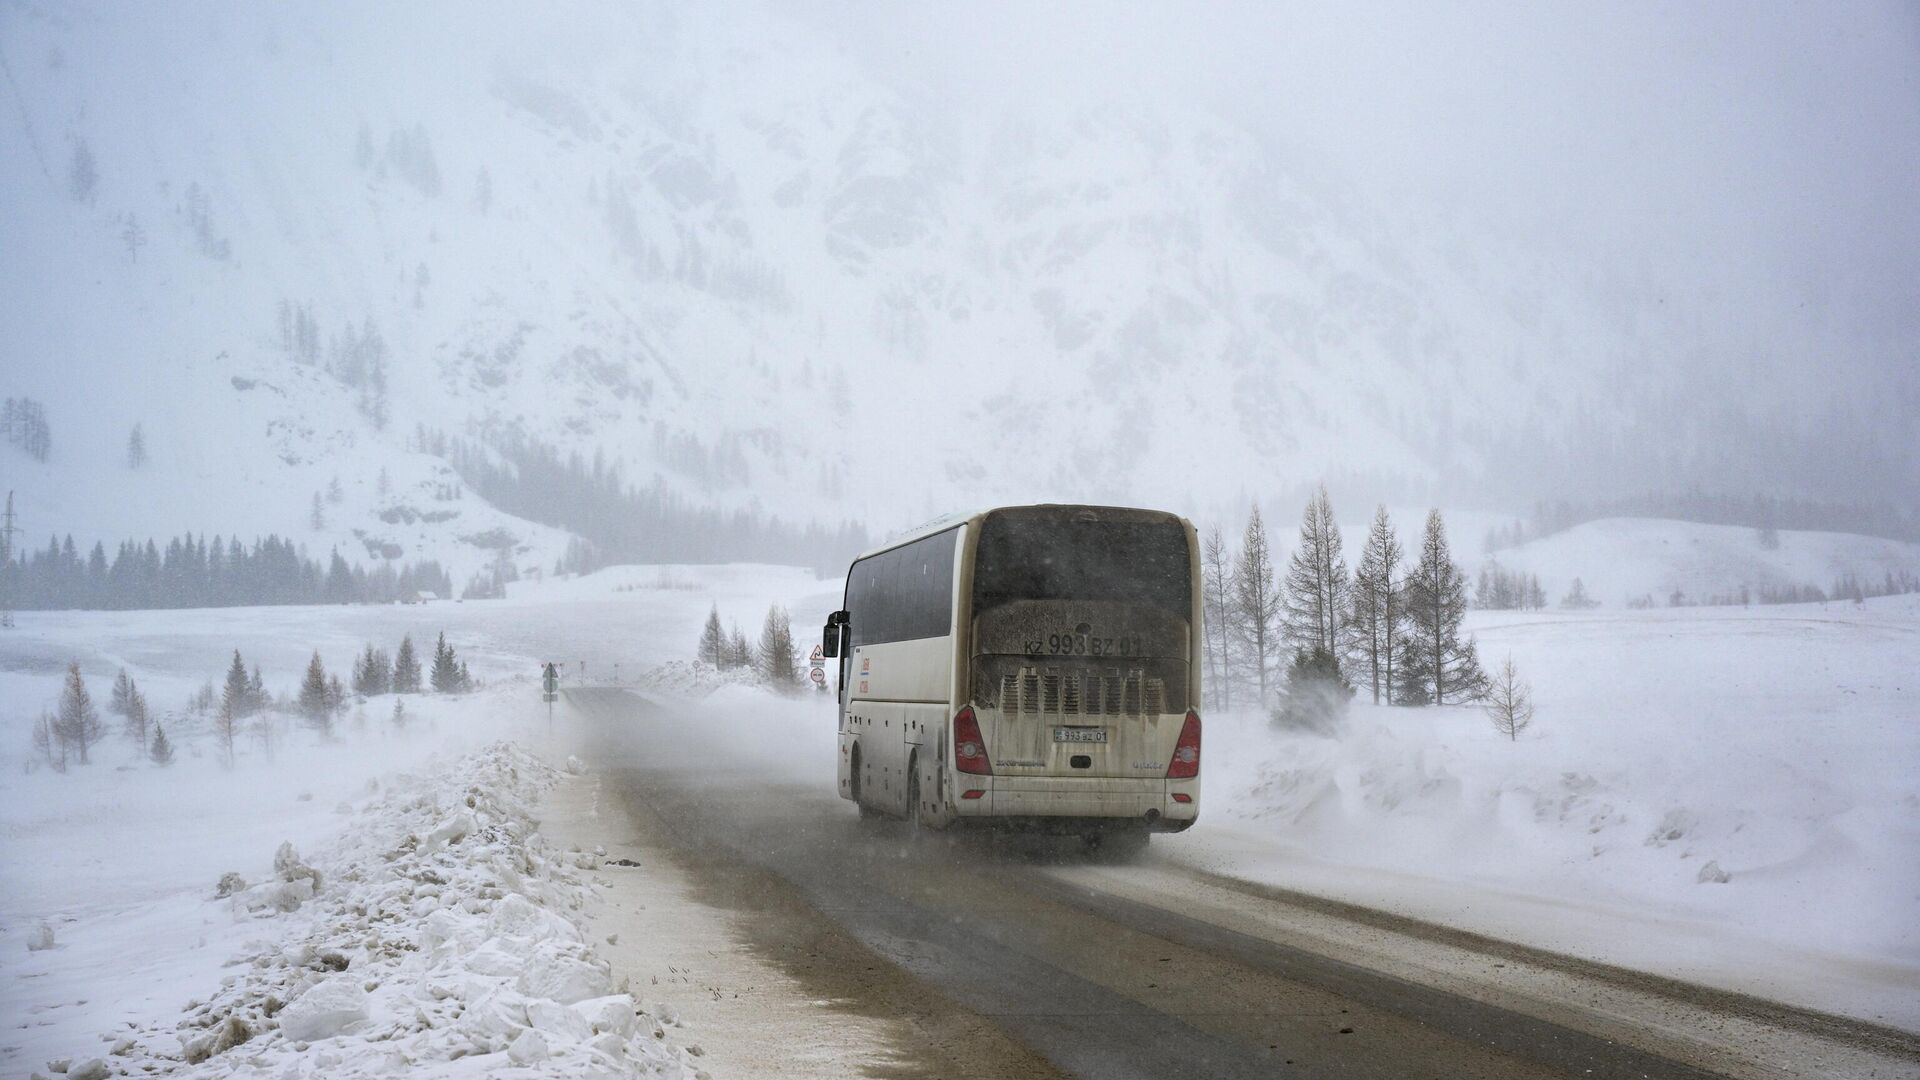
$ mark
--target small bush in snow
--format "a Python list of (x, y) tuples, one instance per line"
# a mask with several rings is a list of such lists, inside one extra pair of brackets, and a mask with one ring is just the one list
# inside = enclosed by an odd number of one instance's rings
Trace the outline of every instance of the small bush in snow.
[(156, 724), (153, 737), (148, 749), (148, 756), (154, 764), (162, 766), (170, 765), (173, 761), (175, 755), (171, 743), (166, 734), (163, 726)]
[(1345, 715), (1355, 692), (1341, 671), (1337, 657), (1323, 647), (1297, 650), (1287, 673), (1281, 704), (1273, 718), (1276, 726), (1324, 734), (1335, 732)]
[(1529, 685), (1520, 679), (1510, 655), (1493, 677), (1486, 692), (1484, 708), (1496, 731), (1515, 742), (1519, 733), (1529, 727), (1535, 714)]

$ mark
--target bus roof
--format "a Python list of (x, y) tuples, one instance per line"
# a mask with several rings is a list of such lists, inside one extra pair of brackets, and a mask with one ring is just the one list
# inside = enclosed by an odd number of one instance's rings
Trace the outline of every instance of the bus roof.
[(1013, 504), (945, 515), (894, 537), (858, 555), (853, 562), (857, 562), (961, 525), (974, 522), (998, 511), (1020, 509), (1065, 508), (1101, 510), (1124, 510), (1135, 513), (1164, 514), (1169, 517), (1185, 521), (1180, 515), (1167, 511), (1135, 507), (1121, 507), (1091, 504)]

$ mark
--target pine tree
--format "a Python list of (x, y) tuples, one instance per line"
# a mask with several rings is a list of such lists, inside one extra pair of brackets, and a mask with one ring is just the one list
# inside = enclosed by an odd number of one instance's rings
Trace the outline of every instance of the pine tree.
[(163, 726), (156, 724), (153, 737), (148, 750), (148, 756), (154, 764), (162, 766), (170, 765), (174, 758), (174, 752), (171, 744), (167, 737)]
[(1568, 592), (1559, 604), (1563, 609), (1576, 610), (1585, 610), (1598, 605), (1588, 594), (1581, 579), (1577, 577), (1573, 581)]
[(248, 682), (248, 688), (249, 710), (256, 713), (267, 709), (271, 703), (269, 696), (265, 688), (260, 665), (256, 662), (253, 667)]
[(235, 740), (240, 728), (240, 717), (235, 713), (233, 702), (224, 699), (215, 718), (214, 732), (221, 751), (222, 763), (230, 769), (235, 763)]
[(329, 730), (332, 718), (338, 715), (345, 707), (347, 695), (346, 689), (339, 678), (337, 672), (329, 676), (326, 688), (326, 696), (325, 701), (327, 712)]
[(1487, 689), (1485, 709), (1497, 732), (1508, 736), (1511, 741), (1517, 741), (1517, 735), (1531, 724), (1534, 713), (1530, 687), (1519, 678), (1512, 657), (1508, 656)]
[(1209, 531), (1203, 545), (1203, 573), (1202, 577), (1204, 638), (1209, 684), (1216, 691), (1218, 706), (1230, 708), (1232, 668), (1229, 646), (1231, 640), (1230, 613), (1232, 602), (1232, 575), (1224, 538), (1216, 526)]
[(475, 685), (466, 661), (462, 660), (459, 664), (456, 684), (458, 693), (466, 693), (471, 691)]
[(773, 604), (767, 614), (757, 652), (761, 677), (769, 685), (784, 692), (798, 687), (798, 665), (788, 614), (782, 607)]
[(407, 715), (405, 711), (403, 702), (400, 698), (396, 697), (393, 710), (390, 717), (390, 722), (396, 730), (403, 729), (407, 721)]
[(395, 657), (392, 680), (392, 687), (395, 694), (420, 693), (422, 674), (421, 667), (409, 635), (404, 637)]
[(1410, 624), (1401, 634), (1398, 651), (1399, 664), (1393, 680), (1392, 704), (1406, 706), (1421, 706), (1433, 703), (1433, 677), (1428, 655)]
[(431, 685), (435, 693), (457, 693), (460, 689), (460, 667), (454, 648), (446, 643), (444, 633), (440, 633), (436, 645), (430, 673)]
[(1394, 685), (1394, 664), (1398, 652), (1400, 628), (1403, 621), (1400, 570), (1403, 553), (1384, 504), (1378, 507), (1353, 578), (1351, 622), (1360, 663), (1369, 682), (1374, 705), (1381, 703), (1383, 696), (1391, 704)]
[(147, 738), (147, 729), (150, 716), (147, 701), (136, 685), (131, 685), (124, 728), (136, 745), (145, 745)]
[(1429, 512), (1420, 552), (1407, 581), (1407, 613), (1410, 629), (1408, 636), (1420, 666), (1432, 684), (1425, 695), (1435, 704), (1475, 700), (1483, 692), (1485, 681), (1472, 640), (1460, 641), (1460, 629), (1467, 609), (1464, 575), (1451, 559), (1443, 518), (1437, 509)]
[(715, 604), (711, 609), (700, 639), (698, 649), (698, 656), (701, 661), (712, 664), (717, 668), (724, 666), (725, 654), (727, 644)]
[(60, 734), (56, 717), (43, 711), (36, 721), (32, 731), (32, 743), (34, 751), (42, 757), (46, 764), (57, 772), (65, 772), (67, 764), (67, 744)]
[(247, 672), (240, 653), (236, 650), (227, 674), (222, 696), (223, 707), (231, 712), (236, 719), (243, 719), (252, 714), (255, 708), (255, 702)]
[(126, 670), (122, 667), (117, 673), (110, 693), (109, 712), (123, 717), (128, 715), (133, 683)]
[(1303, 514), (1299, 543), (1290, 560), (1285, 582), (1281, 631), (1284, 642), (1296, 652), (1320, 650), (1337, 659), (1345, 646), (1344, 620), (1350, 605), (1350, 585), (1342, 551), (1341, 533), (1335, 521), (1326, 489), (1323, 485), (1309, 501)]
[(753, 666), (755, 660), (751, 645), (736, 624), (731, 631), (728, 653), (729, 653), (727, 668), (747, 668)]
[(147, 463), (148, 457), (141, 423), (136, 423), (133, 427), (129, 436), (126, 452), (126, 459), (128, 467), (133, 470), (139, 470)]
[(330, 710), (328, 680), (320, 655), (316, 650), (313, 655), (300, 688), (297, 700), (299, 711), (312, 725), (321, 726), (328, 720)]
[(89, 752), (92, 745), (98, 742), (103, 732), (102, 722), (84, 683), (78, 664), (74, 661), (69, 667), (56, 718), (55, 730), (62, 744), (73, 749), (80, 765), (90, 764)]
[(147, 241), (145, 232), (136, 215), (129, 213), (125, 218), (121, 239), (128, 251), (132, 261), (137, 263), (138, 250), (146, 245)]
[(352, 674), (354, 691), (363, 696), (375, 696), (389, 692), (392, 687), (394, 674), (392, 665), (385, 653), (369, 643), (364, 652), (356, 661)]
[(1277, 624), (1281, 611), (1281, 599), (1275, 583), (1273, 568), (1257, 505), (1251, 511), (1233, 580), (1232, 622), (1237, 639), (1244, 648), (1243, 655), (1254, 665), (1259, 703), (1264, 707), (1269, 700), (1268, 689), (1269, 660), (1275, 653)]
[(315, 491), (312, 498), (310, 510), (309, 525), (312, 530), (317, 532), (325, 529), (326, 523), (322, 497), (320, 491)]

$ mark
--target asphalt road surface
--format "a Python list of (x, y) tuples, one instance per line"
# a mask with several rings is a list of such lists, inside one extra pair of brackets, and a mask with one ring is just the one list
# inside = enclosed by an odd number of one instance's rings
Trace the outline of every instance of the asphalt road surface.
[(1901, 1032), (1595, 965), (1361, 909), (1203, 875), (1146, 855), (1123, 861), (1068, 841), (915, 834), (902, 823), (864, 821), (832, 791), (832, 777), (798, 777), (788, 750), (765, 738), (724, 742), (694, 734), (711, 720), (616, 690), (572, 690), (565, 696), (598, 772), (624, 804), (633, 825), (703, 881), (703, 900), (745, 913), (749, 945), (819, 992), (915, 1032), (889, 1055), (888, 1076), (1068, 1076), (1099, 1078), (1370, 1077), (1483, 1077), (1920, 1076), (1920, 1038)]

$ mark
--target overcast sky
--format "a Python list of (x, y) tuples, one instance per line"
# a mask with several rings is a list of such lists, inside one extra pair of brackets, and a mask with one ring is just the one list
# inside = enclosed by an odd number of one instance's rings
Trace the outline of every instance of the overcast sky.
[(1286, 160), (1307, 161), (1331, 178), (1502, 220), (1538, 250), (1592, 253), (1623, 267), (1648, 267), (1667, 283), (1712, 294), (1735, 313), (1758, 302), (1826, 306), (1813, 319), (1842, 322), (1884, 342), (1920, 339), (1920, 4), (1909, 3), (1241, 4), (988, 3), (903, 5), (875, 0), (845, 0), (790, 8), (892, 84), (954, 100), (990, 102), (1124, 95), (1207, 107), (1262, 137)]

